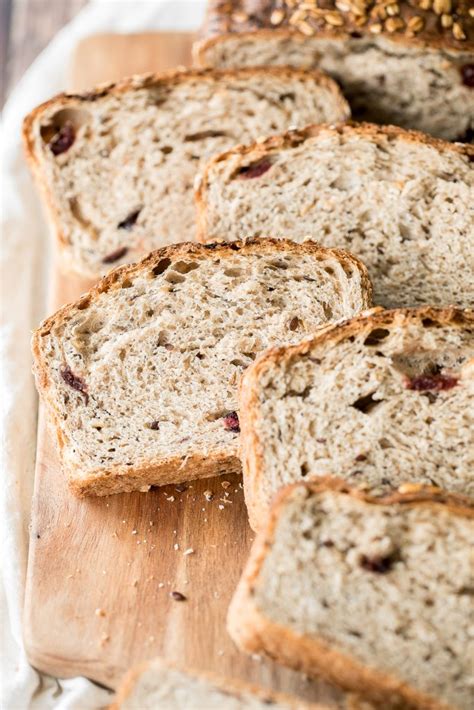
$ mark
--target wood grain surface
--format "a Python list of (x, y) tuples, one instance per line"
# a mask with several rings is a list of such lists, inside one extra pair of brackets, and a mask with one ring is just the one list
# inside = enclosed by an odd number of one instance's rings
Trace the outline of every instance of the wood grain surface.
[[(337, 691), (269, 662), (239, 654), (225, 630), (225, 618), (228, 604), (246, 559), (253, 536), (248, 524), (239, 475), (191, 482), (186, 489), (171, 486), (142, 493), (78, 500), (69, 493), (59, 466), (52, 439), (42, 411), (39, 426), (38, 449), (24, 622), (26, 647), (30, 661), (36, 668), (60, 677), (83, 675), (114, 688), (125, 670), (137, 662), (159, 655), (197, 669), (210, 670), (322, 701), (338, 699)], [(77, 49), (72, 90), (115, 77), (119, 72), (168, 68), (171, 61), (182, 61), (189, 56), (191, 37), (166, 34), (137, 37), (94, 37)], [(89, 284), (57, 272), (51, 293), (51, 310), (81, 294)], [(179, 602), (171, 595), (175, 590), (186, 597)], [(94, 55), (90, 65), (76, 59)], [(212, 491), (212, 500), (207, 500), (204, 491)]]

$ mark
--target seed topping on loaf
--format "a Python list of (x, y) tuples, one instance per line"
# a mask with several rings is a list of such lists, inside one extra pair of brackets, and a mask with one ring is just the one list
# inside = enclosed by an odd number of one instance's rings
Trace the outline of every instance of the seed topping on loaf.
[(282, 28), (307, 36), (324, 33), (348, 34), (355, 39), (361, 38), (363, 33), (401, 35), (409, 39), (419, 37), (430, 43), (435, 42), (450, 47), (463, 47), (467, 44), (474, 44), (474, 8), (469, 0), (364, 0), (282, 0), (275, 2), (250, 0), (216, 1), (210, 6), (206, 35), (234, 32), (244, 32), (269, 28)]

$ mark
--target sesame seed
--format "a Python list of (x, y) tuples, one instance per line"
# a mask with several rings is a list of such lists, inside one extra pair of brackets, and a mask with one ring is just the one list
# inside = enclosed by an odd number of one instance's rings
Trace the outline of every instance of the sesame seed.
[(452, 27), (454, 21), (452, 15), (443, 14), (442, 16), (441, 14), (441, 24), (443, 28), (447, 29), (451, 27)]
[(382, 27), (381, 23), (374, 23), (369, 27), (369, 31), (372, 33), (376, 34), (381, 33), (382, 29)]
[(462, 26), (459, 22), (455, 22), (453, 25), (452, 30), (453, 35), (456, 40), (465, 40), (466, 36), (463, 30)]
[(284, 18), (285, 14), (283, 10), (279, 9), (275, 9), (272, 13), (270, 17), (270, 23), (273, 25), (277, 25), (281, 23)]
[(452, 4), (451, 0), (433, 0), (433, 9), (435, 14), (439, 15), (446, 14), (450, 14), (452, 10)]
[(422, 17), (420, 16), (412, 16), (408, 21), (407, 26), (408, 24), (408, 29), (413, 32), (416, 33), (422, 30), (424, 25), (424, 21)]
[(324, 15), (324, 19), (326, 23), (332, 26), (341, 26), (345, 23), (342, 17), (339, 13), (335, 12), (330, 12), (332, 13), (327, 13)]
[(307, 22), (305, 21), (301, 21), (297, 26), (299, 31), (307, 36), (312, 36), (314, 33), (312, 26)]

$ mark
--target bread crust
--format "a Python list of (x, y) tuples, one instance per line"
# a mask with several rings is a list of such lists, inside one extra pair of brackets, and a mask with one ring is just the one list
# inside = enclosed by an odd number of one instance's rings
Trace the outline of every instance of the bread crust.
[[(364, 22), (358, 22), (362, 16), (353, 14), (349, 3), (341, 10), (341, 3), (331, 1), (324, 3), (324, 12), (306, 13), (307, 7), (299, 8), (300, 2), (289, 3), (287, 9), (282, 2), (262, 0), (250, 4), (244, 0), (225, 1), (221, 0), (210, 0), (200, 39), (193, 46), (193, 59), (198, 66), (206, 66), (206, 51), (216, 45), (238, 37), (244, 41), (250, 39), (262, 40), (278, 38), (304, 42), (310, 37), (334, 39), (348, 39), (356, 37), (368, 37), (381, 36), (402, 46), (425, 49), (446, 50), (457, 53), (474, 51), (474, 18), (469, 13), (470, 6), (467, 0), (453, 0), (453, 20), (460, 24), (464, 38), (452, 26), (444, 28), (439, 21), (439, 16), (431, 6), (425, 10), (405, 0), (399, 1), (396, 16), (404, 21), (399, 26), (387, 27), (383, 20), (390, 19), (387, 14), (380, 16), (375, 12), (369, 14)], [(415, 31), (411, 30), (409, 23), (414, 16), (422, 19), (422, 29)], [(339, 23), (330, 24), (325, 18), (332, 13), (337, 16)], [(300, 9), (301, 17), (297, 20), (292, 19)], [(378, 24), (377, 33), (370, 28)]]
[(453, 325), (459, 327), (474, 326), (474, 310), (453, 307), (437, 308), (423, 306), (416, 308), (384, 310), (378, 307), (349, 320), (321, 328), (314, 336), (296, 345), (274, 348), (262, 353), (246, 371), (241, 380), (239, 390), (241, 441), (241, 454), (244, 482), (244, 492), (251, 527), (255, 530), (259, 530), (264, 522), (267, 514), (267, 504), (261, 494), (261, 481), (264, 474), (263, 453), (262, 446), (256, 433), (260, 416), (259, 407), (259, 382), (262, 375), (276, 365), (285, 365), (309, 353), (314, 346), (323, 344), (328, 345), (347, 339), (362, 332), (371, 330), (378, 327), (398, 327), (414, 321), (419, 322), (426, 318), (442, 325)]
[[(138, 275), (150, 271), (163, 259), (177, 260), (188, 257), (197, 258), (208, 258), (217, 255), (221, 260), (238, 252), (245, 254), (255, 254), (286, 253), (312, 255), (316, 256), (330, 254), (342, 263), (358, 269), (361, 277), (361, 289), (367, 307), (372, 304), (372, 288), (367, 269), (357, 257), (341, 249), (327, 249), (309, 241), (299, 245), (289, 239), (255, 238), (237, 242), (203, 245), (192, 243), (184, 243), (168, 246), (153, 252), (137, 263), (118, 267), (103, 278), (76, 302), (67, 304), (40, 324), (32, 338), (33, 370), (38, 391), (47, 406), (48, 415), (55, 431), (58, 448), (61, 458), (66, 444), (60, 424), (60, 414), (50, 387), (48, 363), (42, 348), (42, 339), (50, 334), (51, 330), (65, 324), (75, 311), (86, 309), (91, 302), (103, 293), (121, 289), (123, 284)], [(118, 492), (127, 492), (151, 485), (183, 482), (192, 478), (201, 478), (241, 471), (240, 458), (222, 449), (209, 454), (197, 452), (188, 458), (174, 457), (157, 461), (149, 461), (144, 465), (131, 467), (119, 465), (99, 469), (86, 476), (74, 475), (82, 470), (80, 464), (70, 468), (69, 483), (72, 492), (79, 497), (90, 495), (106, 495)]]
[(451, 151), (465, 156), (470, 161), (474, 161), (474, 145), (462, 143), (452, 143), (415, 130), (408, 130), (392, 125), (379, 125), (366, 122), (356, 122), (349, 120), (343, 123), (333, 124), (312, 124), (300, 129), (291, 129), (283, 133), (249, 144), (242, 144), (215, 156), (208, 161), (197, 178), (195, 186), (195, 202), (197, 210), (196, 218), (197, 224), (197, 240), (205, 244), (209, 239), (207, 225), (207, 196), (209, 185), (209, 175), (216, 164), (237, 157), (239, 166), (245, 163), (247, 156), (252, 156), (252, 161), (257, 161), (275, 152), (297, 147), (306, 141), (327, 132), (340, 136), (368, 138), (376, 143), (385, 139), (393, 139), (398, 138), (410, 143), (429, 146), (434, 148), (440, 152)]
[(310, 675), (320, 675), (343, 688), (360, 693), (382, 707), (410, 710), (450, 710), (449, 706), (401, 681), (392, 675), (364, 665), (349, 655), (335, 650), (329, 643), (296, 633), (289, 628), (269, 620), (259, 609), (254, 599), (254, 589), (267, 554), (273, 542), (280, 513), (295, 491), (306, 490), (308, 496), (329, 491), (343, 493), (369, 504), (379, 506), (400, 504), (412, 507), (428, 505), (435, 510), (446, 509), (455, 515), (474, 520), (474, 503), (466, 497), (448, 493), (436, 488), (413, 484), (410, 492), (404, 493), (399, 491), (383, 497), (375, 498), (360, 490), (350, 487), (344, 480), (328, 477), (315, 482), (300, 483), (285, 487), (277, 494), (264, 528), (258, 534), (251, 551), (250, 556), (229, 608), (227, 623), (229, 633), (240, 648), (247, 653), (264, 653), (279, 662)]
[(337, 98), (341, 112), (350, 115), (350, 109), (335, 81), (322, 72), (316, 70), (309, 72), (300, 69), (288, 67), (263, 67), (232, 69), (214, 69), (198, 68), (188, 69), (181, 67), (164, 73), (150, 73), (128, 77), (119, 81), (100, 84), (88, 92), (76, 93), (61, 93), (36, 107), (24, 118), (22, 132), (24, 153), (35, 181), (42, 196), (60, 251), (62, 268), (68, 271), (84, 275), (83, 271), (69, 259), (65, 251), (68, 243), (61, 226), (60, 214), (54, 194), (44, 179), (41, 156), (35, 148), (34, 128), (44, 114), (54, 107), (57, 111), (66, 107), (70, 108), (97, 101), (109, 95), (119, 95), (130, 91), (162, 86), (171, 88), (183, 83), (196, 81), (209, 82), (221, 80), (243, 79), (260, 75), (291, 78), (303, 81), (311, 79), (327, 89)]
[(271, 691), (256, 685), (247, 683), (234, 678), (224, 678), (215, 673), (199, 671), (181, 667), (177, 664), (157, 658), (141, 663), (130, 670), (124, 678), (120, 686), (115, 699), (109, 710), (119, 710), (124, 702), (132, 692), (136, 683), (142, 674), (151, 667), (155, 667), (158, 663), (162, 670), (177, 671), (196, 679), (202, 680), (211, 684), (223, 692), (238, 696), (244, 693), (252, 693), (263, 702), (267, 701), (271, 704), (279, 702), (287, 706), (290, 710), (330, 710), (325, 706), (307, 701), (283, 693)]

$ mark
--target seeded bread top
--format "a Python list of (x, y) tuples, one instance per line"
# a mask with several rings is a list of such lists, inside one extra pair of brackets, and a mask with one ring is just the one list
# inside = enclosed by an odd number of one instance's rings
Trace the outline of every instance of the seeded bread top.
[(208, 38), (230, 33), (244, 33), (278, 31), (302, 37), (306, 36), (361, 37), (366, 34), (373, 35), (385, 35), (396, 41), (433, 48), (467, 51), (474, 50), (474, 8), (471, 0), (377, 0), (295, 0), (210, 0), (206, 24), (203, 29), (203, 36)]

